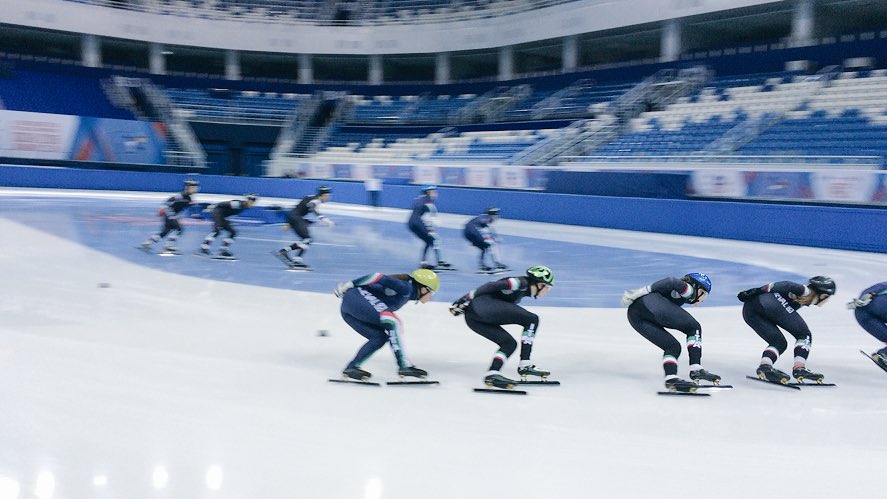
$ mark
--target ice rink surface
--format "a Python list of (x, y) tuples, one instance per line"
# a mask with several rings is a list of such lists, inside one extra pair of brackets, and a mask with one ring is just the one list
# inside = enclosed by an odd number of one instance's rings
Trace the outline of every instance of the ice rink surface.
[[(541, 317), (532, 358), (563, 383), (558, 387), (527, 387), (527, 397), (474, 393), (496, 347), (447, 313), (448, 302), (489, 279), (473, 273), (477, 253), (458, 236), (466, 217), (442, 217), (445, 255), (463, 270), (442, 277), (442, 289), (429, 305), (408, 304), (401, 310), (408, 356), (442, 385), (429, 387), (351, 386), (330, 383), (364, 341), (339, 318), (335, 283), (372, 272), (403, 272), (414, 268), (420, 247), (403, 226), (406, 212), (330, 204), (336, 228), (314, 227), (316, 242), (306, 257), (314, 273), (287, 273), (270, 253), (292, 237), (278, 227), (239, 225), (238, 262), (217, 262), (190, 255), (209, 228), (202, 220), (187, 224), (180, 257), (164, 258), (145, 254), (133, 248), (157, 228), (156, 210), (168, 194), (94, 193), (5, 190), (0, 193), (0, 279), (0, 499), (37, 498), (81, 499), (226, 498), (436, 499), (510, 497), (549, 499), (604, 497), (633, 498), (876, 497), (882, 488), (887, 449), (883, 434), (887, 405), (887, 375), (857, 352), (882, 346), (857, 325), (843, 304), (872, 283), (887, 280), (887, 255), (509, 221), (502, 220), (504, 260), (518, 270), (535, 263), (549, 264), (556, 274), (555, 288), (545, 300), (522, 302)], [(705, 305), (687, 308), (704, 326), (704, 365), (736, 388), (700, 398), (656, 396), (662, 385), (661, 352), (630, 328), (618, 303), (622, 290), (692, 271), (709, 273), (715, 286)], [(839, 293), (824, 306), (800, 310), (815, 338), (809, 364), (839, 386), (792, 390), (749, 381), (765, 344), (742, 322), (736, 291), (780, 279), (801, 280), (819, 273), (835, 278)], [(395, 363), (387, 346), (364, 365), (378, 381), (395, 380)], [(505, 374), (515, 375), (516, 356), (506, 364)], [(679, 359), (681, 376), (687, 373), (686, 354)], [(790, 370), (789, 353), (776, 366)], [(202, 202), (229, 198), (197, 195)]]

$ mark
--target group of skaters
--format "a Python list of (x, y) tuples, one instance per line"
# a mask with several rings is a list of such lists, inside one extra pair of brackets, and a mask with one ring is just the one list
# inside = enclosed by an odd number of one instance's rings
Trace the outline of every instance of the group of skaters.
[[(309, 226), (314, 223), (322, 223), (328, 226), (335, 226), (334, 222), (320, 211), (321, 205), (329, 201), (333, 190), (327, 186), (319, 186), (314, 194), (305, 196), (287, 213), (286, 224), (296, 234), (296, 240), (291, 244), (279, 250), (274, 254), (292, 269), (308, 269), (302, 257), (312, 242)], [(436, 270), (454, 270), (452, 265), (442, 258), (440, 240), (437, 231), (437, 209), (433, 201), (437, 198), (437, 187), (432, 185), (422, 187), (422, 193), (414, 202), (407, 226), (424, 244), (420, 264), (421, 268)], [(192, 197), (199, 189), (199, 181), (189, 179), (184, 182), (183, 190), (167, 199), (159, 213), (162, 218), (162, 229), (143, 242), (141, 248), (147, 252), (153, 252), (154, 244), (165, 240), (163, 254), (178, 254), (177, 241), (183, 230), (179, 219), (195, 204)], [(472, 245), (480, 250), (480, 260), (479, 271), (485, 273), (500, 273), (509, 270), (501, 261), (498, 245), (499, 237), (493, 226), (500, 216), (499, 208), (491, 207), (484, 213), (471, 219), (464, 227), (463, 235)], [(254, 194), (248, 194), (241, 199), (222, 202), (208, 207), (213, 219), (213, 231), (206, 236), (197, 253), (208, 256), (214, 256), (210, 248), (214, 240), (225, 233), (217, 257), (231, 259), (235, 258), (231, 247), (238, 233), (228, 219), (255, 205), (258, 197)], [(433, 252), (436, 264), (430, 264), (427, 259), (429, 250)]]
[[(452, 265), (443, 258), (437, 231), (436, 186), (426, 185), (414, 203), (407, 226), (424, 244), (418, 269), (409, 274), (372, 274), (339, 284), (334, 293), (342, 299), (341, 314), (346, 323), (368, 340), (342, 371), (345, 378), (364, 381), (372, 375), (359, 366), (387, 342), (394, 353), (399, 375), (424, 378), (428, 372), (416, 367), (406, 356), (401, 339), (402, 324), (395, 312), (409, 301), (426, 304), (441, 285), (435, 270), (452, 270)], [(683, 306), (701, 304), (712, 289), (712, 281), (706, 274), (693, 272), (680, 277), (668, 277), (622, 294), (622, 305), (627, 307), (628, 322), (636, 331), (663, 351), (662, 362), (667, 390), (686, 391), (703, 382), (718, 384), (722, 378), (702, 367), (702, 326)], [(837, 292), (833, 278), (815, 275), (804, 284), (788, 281), (775, 282), (738, 292), (744, 321), (766, 342), (756, 374), (762, 380), (785, 384), (792, 378), (822, 382), (824, 376), (807, 368), (813, 334), (798, 312), (802, 306), (823, 305)], [(536, 368), (530, 359), (540, 317), (518, 305), (524, 297), (543, 298), (554, 284), (553, 271), (545, 265), (530, 266), (523, 275), (502, 278), (473, 289), (453, 302), (449, 311), (455, 316), (463, 316), (469, 329), (495, 343), (498, 348), (483, 379), (486, 384), (503, 389), (519, 383), (501, 374), (502, 367), (517, 348), (517, 342), (502, 326), (521, 325), (520, 358), (517, 371), (522, 380), (534, 375), (545, 379), (551, 372)], [(310, 223), (335, 224), (318, 209), (330, 199), (332, 190), (320, 185), (315, 194), (303, 197), (287, 216), (287, 223), (299, 239), (276, 254), (291, 267), (307, 267), (301, 259), (311, 242)], [(499, 239), (493, 227), (500, 213), (498, 208), (492, 208), (467, 222), (463, 236), (480, 250), (479, 271), (492, 274), (509, 270), (501, 261), (497, 243)], [(861, 327), (887, 345), (887, 281), (871, 286), (848, 304)], [(166, 238), (165, 252), (178, 253), (175, 244), (182, 231), (179, 219), (193, 203), (191, 196), (200, 189), (197, 180), (186, 180), (182, 191), (167, 199), (159, 214), (163, 220), (162, 230), (144, 242), (142, 248), (151, 252), (154, 244)], [(231, 246), (237, 233), (227, 218), (253, 206), (258, 198), (250, 193), (243, 198), (212, 205), (213, 231), (204, 238), (199, 251), (210, 256), (213, 241), (226, 232), (218, 256), (232, 258)], [(667, 330), (676, 330), (686, 336), (690, 381), (678, 377), (678, 359), (682, 351), (681, 343)], [(777, 359), (789, 348), (783, 330), (794, 338), (792, 376), (774, 367)], [(871, 359), (887, 372), (887, 346), (871, 354)], [(428, 262), (429, 249), (434, 253), (435, 265)]]
[[(668, 277), (624, 293), (621, 302), (627, 309), (628, 323), (640, 334), (663, 351), (662, 363), (666, 389), (673, 391), (692, 391), (702, 382), (718, 385), (722, 378), (702, 367), (702, 326), (683, 306), (701, 304), (712, 291), (712, 281), (707, 275), (693, 272), (680, 277)], [(742, 304), (742, 319), (766, 342), (756, 373), (760, 380), (787, 385), (792, 377), (802, 383), (806, 380), (822, 383), (824, 376), (807, 368), (807, 361), (812, 344), (812, 332), (798, 312), (802, 306), (825, 304), (837, 292), (834, 280), (826, 276), (815, 276), (803, 284), (790, 281), (774, 282), (738, 292), (737, 298)], [(518, 305), (524, 297), (543, 298), (554, 284), (554, 274), (548, 266), (537, 265), (527, 269), (524, 275), (507, 277), (486, 283), (454, 300), (449, 309), (453, 316), (464, 316), (467, 327), (498, 346), (484, 378), (485, 384), (499, 388), (511, 388), (521, 382), (502, 375), (501, 369), (517, 348), (518, 341), (501, 326), (518, 325), (523, 328), (520, 334), (520, 359), (516, 370), (522, 381), (533, 375), (546, 380), (551, 372), (536, 367), (530, 358), (539, 324), (539, 316)], [(339, 284), (334, 293), (342, 299), (341, 314), (344, 320), (367, 341), (343, 370), (343, 378), (366, 382), (372, 375), (360, 367), (372, 354), (388, 343), (394, 353), (400, 376), (426, 377), (427, 373), (408, 360), (401, 341), (402, 325), (395, 312), (410, 300), (426, 304), (441, 285), (434, 270), (420, 268), (409, 274), (392, 275), (372, 274)], [(847, 303), (860, 325), (877, 339), (887, 344), (887, 281), (864, 290), (859, 297)], [(776, 360), (789, 348), (783, 330), (795, 339), (791, 377), (775, 367)], [(682, 351), (681, 344), (668, 329), (685, 334), (689, 365), (689, 380), (678, 378), (678, 360)], [(869, 356), (887, 372), (887, 350), (887, 345)]]

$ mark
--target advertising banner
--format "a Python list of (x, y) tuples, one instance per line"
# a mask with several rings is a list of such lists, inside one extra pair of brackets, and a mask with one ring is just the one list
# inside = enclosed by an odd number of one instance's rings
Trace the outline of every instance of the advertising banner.
[(815, 199), (828, 201), (841, 202), (865, 203), (876, 201), (881, 187), (883, 175), (878, 175), (873, 172), (863, 171), (818, 171), (810, 173), (810, 180), (813, 194)]
[(784, 171), (698, 170), (691, 173), (691, 185), (689, 189), (691, 195), (711, 197), (783, 200), (788, 201), (815, 201), (841, 203), (887, 204), (887, 173), (877, 170), (835, 170), (798, 171)]
[(745, 197), (747, 194), (747, 185), (745, 179), (745, 172), (734, 170), (699, 170), (692, 172), (691, 179), (693, 193), (700, 196), (713, 197)]
[(1, 110), (0, 115), (0, 156), (16, 158), (61, 160), (69, 158), (70, 153), (79, 118), (75, 116), (60, 115), (15, 111)]
[(162, 124), (149, 122), (0, 110), (0, 156), (16, 158), (108, 162), (140, 164), (164, 164), (164, 153), (166, 146), (166, 131)]

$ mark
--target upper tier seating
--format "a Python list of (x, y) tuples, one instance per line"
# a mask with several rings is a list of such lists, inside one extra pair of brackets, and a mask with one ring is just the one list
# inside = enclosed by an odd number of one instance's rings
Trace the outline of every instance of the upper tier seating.
[(222, 122), (252, 124), (280, 125), (290, 118), (299, 102), (310, 96), (290, 93), (279, 94), (268, 92), (213, 90), (189, 89), (175, 89), (169, 88), (166, 92), (173, 104), (176, 113), (187, 120), (194, 121)]

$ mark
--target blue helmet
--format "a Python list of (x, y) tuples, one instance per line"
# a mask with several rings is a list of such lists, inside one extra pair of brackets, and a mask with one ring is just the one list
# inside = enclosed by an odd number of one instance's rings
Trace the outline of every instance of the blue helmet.
[(711, 291), (712, 285), (710, 278), (706, 274), (698, 273), (689, 273), (684, 276), (683, 280), (697, 287), (702, 289), (708, 293), (712, 292)]

